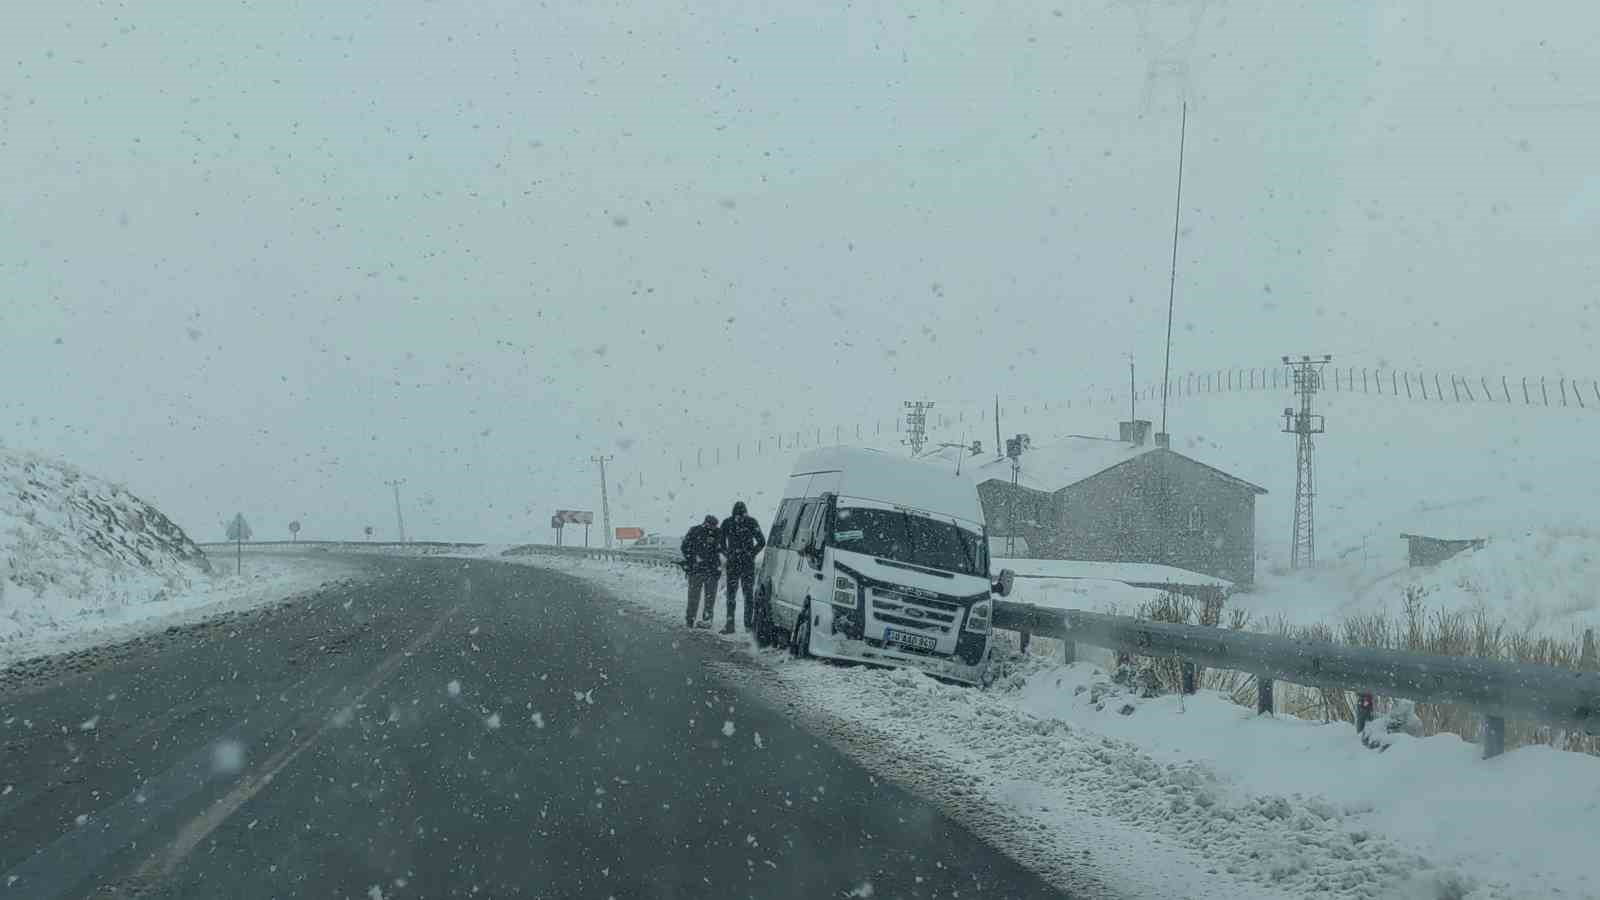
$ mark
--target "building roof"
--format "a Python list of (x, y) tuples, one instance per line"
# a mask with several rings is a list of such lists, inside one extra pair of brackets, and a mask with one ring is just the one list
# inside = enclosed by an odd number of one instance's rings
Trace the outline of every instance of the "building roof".
[[(1021, 456), (1018, 483), (1031, 489), (1051, 493), (1139, 457), (1156, 449), (1153, 445), (1139, 446), (1116, 440), (1088, 437), (1072, 436), (1046, 444), (1030, 446)], [(1011, 461), (1005, 458), (997, 459), (980, 457), (969, 461), (962, 474), (969, 474), (978, 483), (994, 480), (1009, 482), (1011, 478)]]
[[(1032, 446), (1021, 454), (1018, 482), (1019, 486), (1046, 493), (1053, 493), (1152, 452), (1168, 453), (1209, 471), (1220, 479), (1259, 494), (1268, 494), (1266, 489), (1168, 448), (1159, 448), (1153, 444), (1135, 445), (1115, 439), (1074, 435), (1047, 443)], [(943, 447), (923, 454), (918, 459), (955, 469), (957, 455), (961, 457), (961, 475), (979, 484), (991, 481), (1011, 482), (1011, 464), (1009, 459), (985, 455), (974, 457), (957, 447)]]

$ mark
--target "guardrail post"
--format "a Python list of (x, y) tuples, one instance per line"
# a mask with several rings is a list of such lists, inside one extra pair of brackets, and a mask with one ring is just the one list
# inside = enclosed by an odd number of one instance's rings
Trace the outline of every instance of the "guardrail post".
[(1483, 749), (1482, 758), (1489, 759), (1502, 754), (1505, 748), (1505, 718), (1498, 716), (1485, 717), (1483, 731)]
[(1355, 725), (1358, 735), (1364, 732), (1367, 725), (1373, 717), (1374, 711), (1374, 696), (1370, 693), (1360, 693), (1357, 700)]
[(1257, 675), (1258, 695), (1257, 713), (1271, 715), (1274, 711), (1273, 679)]
[(1182, 693), (1186, 695), (1192, 695), (1196, 693), (1196, 667), (1194, 663), (1188, 660), (1182, 660), (1180, 664), (1181, 686)]

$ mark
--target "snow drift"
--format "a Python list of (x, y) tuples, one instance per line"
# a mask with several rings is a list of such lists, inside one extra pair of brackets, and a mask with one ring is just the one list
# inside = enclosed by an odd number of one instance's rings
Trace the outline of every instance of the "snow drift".
[(163, 600), (186, 591), (211, 571), (204, 553), (163, 513), (123, 488), (80, 471), (63, 462), (0, 447), (0, 551), (6, 562), (0, 577), (0, 641), (7, 641), (124, 607)]

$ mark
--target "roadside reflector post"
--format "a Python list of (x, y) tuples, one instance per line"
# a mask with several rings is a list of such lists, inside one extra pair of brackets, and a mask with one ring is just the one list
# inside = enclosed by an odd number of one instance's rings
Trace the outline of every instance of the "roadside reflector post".
[(1273, 679), (1257, 675), (1258, 687), (1258, 697), (1257, 712), (1259, 716), (1263, 714), (1270, 715), (1274, 713)]
[(1493, 758), (1503, 753), (1505, 749), (1505, 732), (1506, 728), (1505, 719), (1499, 716), (1490, 716), (1485, 718), (1483, 729), (1483, 744), (1482, 759), (1488, 759)]

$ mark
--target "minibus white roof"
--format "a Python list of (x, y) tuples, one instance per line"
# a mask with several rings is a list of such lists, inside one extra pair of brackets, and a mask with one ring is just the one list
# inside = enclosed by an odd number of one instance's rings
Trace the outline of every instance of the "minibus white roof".
[(804, 452), (798, 457), (792, 470), (792, 475), (832, 472), (840, 472), (837, 492), (840, 496), (865, 498), (963, 519), (981, 525), (985, 520), (976, 487), (969, 479), (957, 476), (951, 466), (929, 464), (879, 450), (841, 446), (820, 448)]

